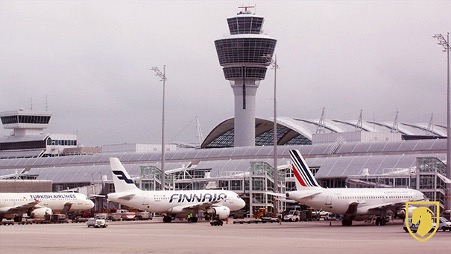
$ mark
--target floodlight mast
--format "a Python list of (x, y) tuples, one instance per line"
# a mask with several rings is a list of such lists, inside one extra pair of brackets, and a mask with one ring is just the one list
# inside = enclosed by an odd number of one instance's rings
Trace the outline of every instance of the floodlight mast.
[[(279, 177), (277, 157), (278, 155), (277, 151), (278, 143), (277, 120), (277, 98), (276, 93), (277, 89), (277, 70), (279, 67), (277, 63), (277, 57), (275, 53), (273, 58), (272, 59), (271, 55), (267, 55), (263, 56), (269, 63), (270, 65), (274, 70), (274, 79), (273, 94), (274, 98), (273, 99), (273, 132), (273, 153), (274, 181), (274, 192), (279, 193)], [(276, 209), (279, 209), (278, 204), (276, 201)]]
[[(443, 52), (447, 52), (447, 110), (446, 108), (447, 115), (447, 146), (446, 177), (451, 180), (451, 133), (450, 129), (451, 125), (450, 104), (450, 60), (449, 53), (450, 49), (449, 40), (449, 31), (445, 40), (444, 36), (441, 34), (435, 34), (433, 37), (439, 41), (439, 45), (443, 46)], [(451, 184), (448, 184), (447, 189), (447, 194), (446, 203), (447, 209), (451, 209)]]
[[(277, 70), (279, 67), (277, 63), (277, 57), (275, 53), (273, 58), (272, 59), (270, 55), (263, 56), (270, 64), (270, 65), (274, 70), (274, 77), (273, 96), (274, 94), (273, 103), (273, 118), (274, 116), (273, 123), (274, 121), (273, 131), (274, 157), (274, 167), (277, 172), (277, 144), (278, 140), (277, 133), (277, 84)], [(276, 182), (276, 178), (278, 181), (278, 174), (275, 174), (274, 178), (275, 180), (275, 192), (278, 192), (278, 182)]]
[(161, 72), (159, 68), (155, 67), (151, 68), (152, 71), (154, 71), (156, 76), (160, 77), (162, 82), (163, 82), (162, 107), (162, 128), (161, 147), (161, 151), (162, 149), (161, 156), (161, 168), (162, 172), (161, 179), (160, 178), (161, 184), (160, 189), (164, 191), (165, 183), (165, 82), (167, 79), (165, 73), (165, 65), (163, 65), (163, 72)]

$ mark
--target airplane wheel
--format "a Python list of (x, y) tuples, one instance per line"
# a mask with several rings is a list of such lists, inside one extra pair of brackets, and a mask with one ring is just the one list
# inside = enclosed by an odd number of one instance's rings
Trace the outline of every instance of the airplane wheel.
[(342, 226), (351, 226), (352, 224), (352, 220), (350, 219), (343, 219), (342, 222)]
[(164, 216), (163, 218), (163, 222), (166, 223), (170, 223), (172, 220), (173, 219), (169, 216)]

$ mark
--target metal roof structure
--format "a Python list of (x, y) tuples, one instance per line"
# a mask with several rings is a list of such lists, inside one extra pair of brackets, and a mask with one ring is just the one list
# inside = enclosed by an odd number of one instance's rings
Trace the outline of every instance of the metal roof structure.
[[(446, 127), (441, 125), (436, 125), (429, 123), (400, 123), (396, 124), (396, 129), (394, 122), (372, 122), (362, 120), (360, 125), (358, 120), (351, 120), (311, 119), (313, 120), (287, 117), (277, 117), (278, 131), (278, 145), (308, 145), (312, 144), (313, 135), (317, 133), (320, 128), (325, 133), (341, 133), (357, 131), (371, 132), (390, 133), (397, 132), (401, 134), (404, 139), (446, 138)], [(217, 125), (207, 136), (201, 146), (203, 148), (233, 147), (234, 141), (234, 118), (230, 118)], [(273, 145), (273, 118), (255, 118), (255, 124), (256, 146), (264, 146)]]
[[(293, 145), (279, 146), (277, 150), (278, 156), (278, 167), (282, 168), (290, 163), (289, 149), (299, 149), (310, 166), (320, 168), (315, 176), (319, 179), (328, 178), (344, 178), (349, 175), (359, 175), (363, 169), (368, 169), (368, 174), (383, 174), (397, 169), (415, 167), (417, 157), (436, 157), (442, 161), (446, 160), (446, 139), (430, 139), (428, 140), (404, 140), (393, 142), (347, 142), (340, 144), (338, 148), (333, 144)], [(38, 180), (51, 180), (55, 183), (77, 183), (84, 182), (89, 183), (101, 181), (104, 174), (110, 180), (112, 179), (109, 164), (109, 157), (118, 157), (132, 176), (139, 175), (141, 166), (155, 166), (160, 168), (161, 158), (161, 153), (119, 153), (32, 158), (0, 159), (0, 176), (15, 173), (27, 168), (26, 175), (37, 175)], [(273, 146), (255, 146), (250, 147), (199, 149), (182, 149), (166, 153), (166, 171), (189, 167), (195, 169), (206, 169), (210, 170), (211, 177), (218, 177), (226, 171), (235, 171), (248, 172), (250, 168), (250, 162), (267, 162), (272, 165), (273, 159)]]

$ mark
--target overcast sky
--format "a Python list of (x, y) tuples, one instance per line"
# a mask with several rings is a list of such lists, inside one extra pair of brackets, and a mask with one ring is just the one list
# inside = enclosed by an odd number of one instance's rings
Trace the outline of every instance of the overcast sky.
[[(214, 40), (222, 38), (228, 33), (226, 19), (236, 14), (243, 1), (172, 0), (136, 1), (40, 1), (0, 0), (0, 110), (32, 109), (41, 111), (46, 109), (46, 102), (53, 116), (47, 132), (77, 134), (81, 145), (95, 145), (129, 143), (161, 143), (162, 81), (149, 69), (166, 65), (166, 142), (197, 142), (195, 120), (198, 116), (204, 137), (219, 123), (233, 116), (233, 94), (229, 82), (225, 80), (215, 52)], [(256, 14), (265, 17), (264, 32), (277, 40), (276, 53), (280, 68), (277, 73), (278, 101), (278, 115), (311, 119), (319, 118), (324, 107), (326, 118), (349, 120), (357, 119), (361, 109), (364, 120), (393, 121), (398, 110), (400, 122), (417, 123), (428, 123), (433, 113), (434, 123), (446, 124), (446, 55), (432, 35), (451, 31), (451, 1), (286, 1), (254, 1)], [(256, 117), (273, 117), (273, 69), (268, 71), (257, 92)], [(0, 129), (1, 135), (8, 135), (10, 131)]]

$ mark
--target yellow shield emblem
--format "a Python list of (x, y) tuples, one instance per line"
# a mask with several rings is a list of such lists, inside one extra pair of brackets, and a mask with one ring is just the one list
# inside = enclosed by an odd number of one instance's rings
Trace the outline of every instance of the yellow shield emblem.
[[(424, 242), (430, 239), (437, 231), (439, 227), (440, 219), (440, 203), (432, 201), (416, 201), (414, 202), (406, 202), (406, 213), (405, 226), (412, 237), (420, 242)], [(428, 207), (435, 206), (435, 213)], [(410, 216), (409, 211), (409, 205), (412, 212)]]

